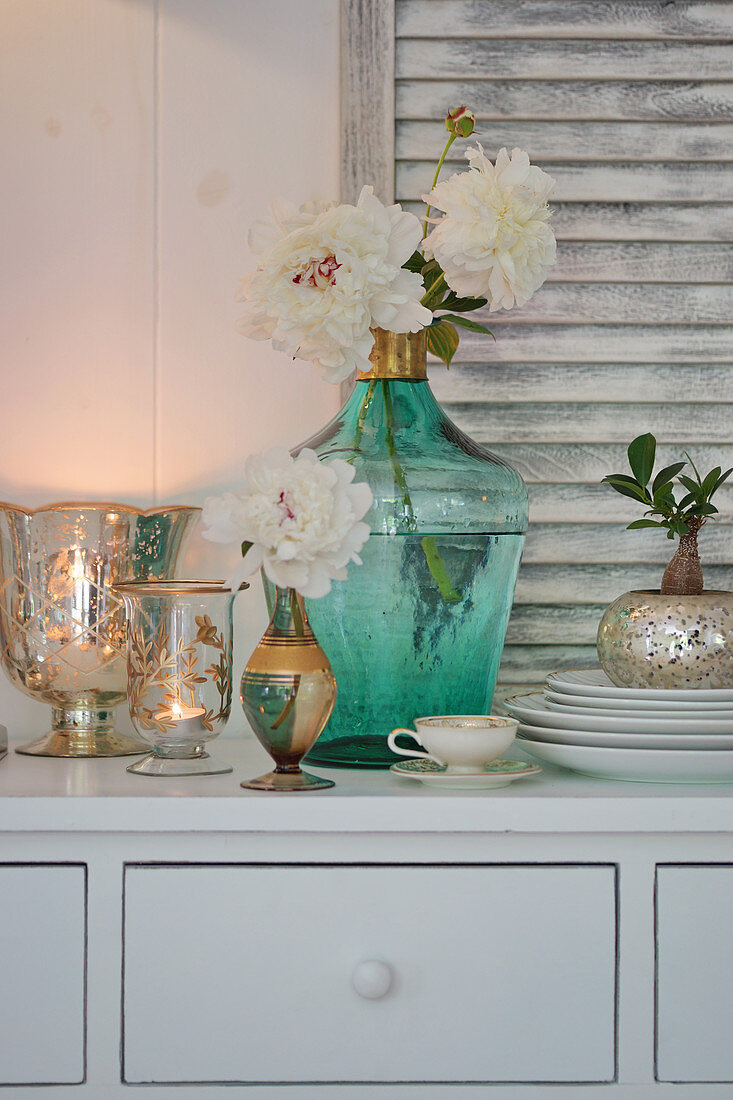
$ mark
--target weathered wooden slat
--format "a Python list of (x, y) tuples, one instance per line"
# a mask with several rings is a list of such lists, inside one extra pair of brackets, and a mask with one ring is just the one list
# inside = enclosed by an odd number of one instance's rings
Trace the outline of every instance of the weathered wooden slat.
[[(733, 204), (727, 203), (716, 204), (713, 210), (710, 205), (693, 201), (673, 206), (662, 202), (630, 201), (628, 196), (617, 203), (587, 202), (564, 203), (552, 201), (554, 230), (559, 240), (680, 241), (732, 241), (733, 237)], [(698, 195), (690, 194), (689, 198), (698, 199)]]
[[(632, 589), (654, 589), (659, 587), (664, 565), (636, 562), (622, 565), (610, 564), (523, 564), (520, 570), (515, 595), (515, 610), (518, 605), (609, 603), (625, 591)], [(733, 566), (706, 564), (704, 570), (704, 585), (708, 590), (733, 590)]]
[(568, 41), (533, 39), (486, 40), (466, 37), (458, 39), (401, 39), (396, 41), (396, 78), (401, 79), (419, 79), (425, 75), (452, 80), (459, 74), (464, 79), (511, 77), (515, 79), (655, 79), (730, 79), (731, 45), (716, 42), (708, 44), (667, 41), (598, 41), (591, 39)]
[(471, 403), (444, 402), (444, 407), (450, 418), (476, 440), (491, 439), (496, 443), (524, 441), (531, 438), (551, 442), (629, 441), (637, 435), (649, 431), (667, 442), (678, 442), (686, 446), (694, 423), (694, 434), (700, 441), (725, 443), (730, 439), (733, 420), (733, 405), (710, 402), (692, 406), (676, 403), (642, 404), (607, 403), (577, 404), (561, 402)]
[(513, 608), (506, 635), (506, 644), (555, 644), (561, 641), (565, 644), (595, 644), (599, 621), (607, 605), (602, 603), (589, 605), (563, 604), (559, 603), (554, 605), (520, 605)]
[(459, 357), (465, 362), (491, 363), (496, 361), (513, 362), (613, 362), (624, 363), (656, 361), (687, 362), (698, 360), (705, 362), (733, 362), (733, 329), (724, 326), (644, 325), (573, 325), (521, 324), (521, 310), (514, 318), (514, 324), (503, 326), (495, 342), (484, 336), (467, 333), (461, 338)]
[(448, 372), (442, 364), (431, 365), (430, 380), (433, 391), (439, 402), (464, 402), (525, 401), (613, 402), (648, 401), (682, 403), (709, 395), (720, 401), (733, 401), (733, 366), (714, 364), (622, 364), (492, 363), (478, 364), (453, 361)]
[[(620, 323), (664, 325), (669, 324), (730, 325), (733, 320), (733, 285), (637, 284), (597, 284), (596, 283), (545, 284), (520, 311), (522, 324), (537, 322), (568, 325), (592, 323), (611, 324)], [(520, 314), (502, 310), (492, 314), (485, 310), (477, 313), (475, 318), (496, 331), (499, 340), (499, 327), (515, 324)]]
[(640, 283), (644, 282), (703, 283), (724, 283), (733, 281), (733, 244), (617, 242), (564, 242), (559, 249), (556, 263), (550, 270), (547, 281), (609, 282)]
[[(702, 202), (713, 204), (728, 199), (733, 189), (733, 164), (703, 163), (639, 164), (558, 164), (546, 162), (541, 166), (557, 181), (553, 200), (568, 202)], [(398, 200), (418, 201), (429, 189), (434, 169), (429, 161), (398, 161), (396, 167), (396, 196)], [(715, 218), (715, 210), (709, 208), (708, 217)]]
[(722, 81), (687, 80), (642, 81), (494, 80), (465, 80), (456, 72), (453, 79), (438, 81), (430, 79), (402, 80), (396, 82), (396, 118), (401, 119), (439, 119), (454, 105), (467, 103), (474, 111), (481, 126), (490, 119), (673, 121), (727, 121), (733, 118), (733, 84)]
[(508, 645), (503, 651), (499, 677), (503, 684), (534, 682), (542, 683), (550, 673), (559, 670), (598, 667), (598, 658), (595, 646), (568, 645)]
[[(621, 472), (627, 468), (626, 443), (582, 443), (574, 442), (554, 443), (536, 442), (525, 440), (519, 443), (496, 443), (486, 434), (480, 441), (520, 472), (526, 482), (539, 484), (568, 482), (579, 483), (598, 483), (608, 472)], [(657, 449), (657, 468), (684, 459), (683, 450), (688, 450), (698, 467), (707, 470), (719, 465), (726, 469), (733, 466), (733, 445), (729, 443), (706, 444), (697, 441), (695, 420), (692, 415), (687, 442), (679, 444), (660, 443)]]
[[(635, 505), (633, 501), (615, 492), (607, 485), (549, 484), (532, 484), (528, 485), (530, 502), (530, 522), (627, 522), (642, 517), (644, 510), (642, 505)], [(721, 516), (716, 522), (733, 522), (733, 489), (724, 485), (715, 496), (714, 503), (719, 510)], [(687, 490), (680, 490), (679, 495), (683, 495)]]
[(354, 202), (365, 182), (372, 183), (377, 195), (385, 202), (392, 202), (394, 183), (393, 163), (394, 101), (394, 0), (340, 0), (341, 66), (341, 201)]
[[(671, 542), (658, 530), (627, 531), (624, 524), (533, 524), (527, 532), (523, 560), (528, 563), (566, 563), (579, 562), (616, 564), (642, 561), (664, 565), (669, 559), (674, 548)], [(703, 564), (733, 564), (733, 531), (730, 526), (709, 523), (700, 534), (700, 551)]]
[[(698, 161), (730, 161), (733, 156), (733, 123), (632, 122), (487, 120), (478, 124), (475, 136), (492, 159), (501, 147), (519, 147), (528, 151), (533, 163), (603, 161), (614, 162)], [(440, 121), (401, 121), (397, 122), (395, 155), (400, 161), (437, 161), (445, 143), (446, 135), (444, 122)], [(465, 164), (465, 143), (455, 143), (447, 153), (445, 175), (464, 168)], [(730, 62), (733, 70), (733, 48)]]
[(711, 39), (733, 37), (733, 14), (730, 3), (688, 0), (671, 4), (662, 0), (624, 0), (620, 3), (600, 3), (594, 0), (521, 0), (437, 0), (398, 0), (396, 10), (396, 34), (401, 37), (436, 37), (441, 39), (458, 35), (471, 35), (476, 38), (513, 37), (643, 39)]
[[(431, 80), (397, 81), (398, 119), (397, 142), (397, 193), (411, 199), (426, 190), (432, 163), (442, 145), (442, 124), (421, 121), (442, 116), (447, 106), (464, 101), (478, 109), (482, 141), (492, 153), (502, 144), (523, 146), (558, 180), (554, 222), (559, 241), (570, 240), (546, 286), (521, 313), (490, 318), (499, 339), (490, 349), (478, 339), (462, 340), (461, 357), (450, 375), (433, 372), (435, 391), (459, 423), (539, 482), (530, 486), (532, 519), (500, 676), (499, 700), (516, 685), (539, 683), (554, 668), (596, 664), (595, 633), (603, 605), (630, 585), (656, 585), (674, 546), (659, 532), (625, 532), (632, 505), (590, 479), (625, 466), (625, 444), (637, 431), (652, 430), (665, 440), (709, 440), (693, 447), (703, 466), (733, 460), (729, 410), (716, 402), (733, 399), (733, 371), (718, 364), (733, 360), (733, 330), (710, 331), (711, 324), (727, 325), (733, 315), (731, 290), (721, 285), (733, 278), (733, 205), (721, 201), (729, 194), (730, 127), (669, 123), (729, 121), (733, 115), (733, 86), (699, 77), (730, 76), (731, 47), (717, 44), (697, 55), (702, 68), (667, 67), (676, 52), (668, 43), (642, 46), (641, 37), (697, 36), (682, 29), (688, 12), (653, 4), (557, 4), (552, 0), (465, 2), (398, 0), (399, 31), (424, 37), (454, 33), (465, 14), (473, 41), (399, 43), (398, 75), (416, 58)], [(733, 562), (733, 531), (720, 523), (702, 533), (708, 585), (730, 586), (733, 567), (710, 562)], [(515, 37), (628, 37), (632, 42), (489, 42), (505, 33)], [(693, 5), (699, 34), (713, 37), (700, 5)], [(724, 519), (730, 519), (733, 490), (719, 494)], [(679, 448), (660, 446), (660, 462), (678, 458)], [(698, 242), (725, 242), (706, 255)], [(717, 13), (730, 27), (733, 7)], [(525, 443), (536, 436), (553, 442)], [(552, 350), (536, 358), (540, 345)]]
[[(604, 203), (600, 202), (558, 202), (552, 200), (553, 228), (558, 241), (647, 242), (721, 241), (730, 242), (733, 238), (733, 204), (716, 203), (713, 210), (709, 204), (685, 203), (676, 204), (633, 202)], [(403, 201), (404, 207), (421, 219), (425, 213), (425, 203), (414, 201)]]

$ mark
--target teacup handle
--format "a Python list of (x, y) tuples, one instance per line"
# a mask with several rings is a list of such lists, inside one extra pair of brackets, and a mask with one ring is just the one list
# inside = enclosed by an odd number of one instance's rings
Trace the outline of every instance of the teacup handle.
[(401, 734), (407, 735), (414, 739), (418, 744), (422, 745), (417, 734), (413, 730), (406, 728), (399, 728), (392, 731), (388, 736), (388, 747), (396, 754), (411, 758), (423, 758), (431, 760), (439, 764), (444, 763), (430, 753), (413, 750), (407, 750), (396, 745), (396, 737)]

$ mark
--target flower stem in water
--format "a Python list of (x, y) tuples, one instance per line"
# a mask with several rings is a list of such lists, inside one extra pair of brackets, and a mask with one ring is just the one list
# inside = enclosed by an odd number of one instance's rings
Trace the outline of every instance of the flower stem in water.
[(396, 485), (401, 491), (404, 510), (409, 529), (414, 532), (417, 528), (417, 524), (404, 471), (398, 459), (394, 435), (394, 413), (392, 399), (388, 381), (382, 380), (382, 386), (385, 409), (385, 438)]
[[(404, 470), (399, 462), (394, 435), (394, 410), (388, 381), (383, 380), (382, 385), (385, 408), (386, 442), (396, 484), (401, 491), (404, 510), (409, 529), (414, 532), (417, 530), (417, 523)], [(437, 584), (441, 595), (446, 602), (456, 602), (461, 600), (460, 593), (453, 587), (436, 543), (435, 536), (427, 536), (420, 540), (429, 570)]]
[(444, 563), (437, 548), (435, 536), (426, 536), (420, 541), (431, 573), (438, 585), (441, 595), (446, 602), (456, 602), (461, 600), (460, 593), (454, 588), (449, 577)]
[[(370, 379), (366, 394), (362, 400), (357, 419), (357, 424), (354, 439), (354, 449), (357, 450), (360, 448), (367, 413), (375, 392), (376, 384), (376, 379)], [(349, 461), (353, 463), (356, 455), (352, 455)]]

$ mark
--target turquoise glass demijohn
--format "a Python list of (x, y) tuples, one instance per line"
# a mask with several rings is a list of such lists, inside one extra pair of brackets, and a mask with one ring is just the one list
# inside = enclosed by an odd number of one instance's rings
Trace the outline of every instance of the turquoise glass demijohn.
[(376, 499), (366, 518), (372, 532), (361, 553), (363, 566), (350, 565), (347, 581), (334, 583), (327, 597), (306, 601), (308, 617), (337, 677), (338, 697), (331, 719), (307, 758), (310, 764), (385, 767), (397, 759), (387, 747), (387, 735), (397, 726), (408, 726), (419, 716), (447, 714), (484, 714), (490, 710), (527, 524), (527, 493), (520, 474), (467, 437), (446, 416), (427, 382), (425, 332), (401, 335), (376, 330), (371, 371), (362, 374), (342, 411), (319, 433), (305, 444), (324, 458), (342, 458), (355, 466), (357, 481), (368, 481)]

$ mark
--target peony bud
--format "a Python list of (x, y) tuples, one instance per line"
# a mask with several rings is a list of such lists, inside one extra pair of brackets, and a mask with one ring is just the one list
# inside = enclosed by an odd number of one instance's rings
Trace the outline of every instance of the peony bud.
[(473, 133), (475, 126), (475, 116), (466, 106), (460, 106), (449, 111), (445, 121), (446, 129), (460, 137), (465, 138), (469, 137)]

